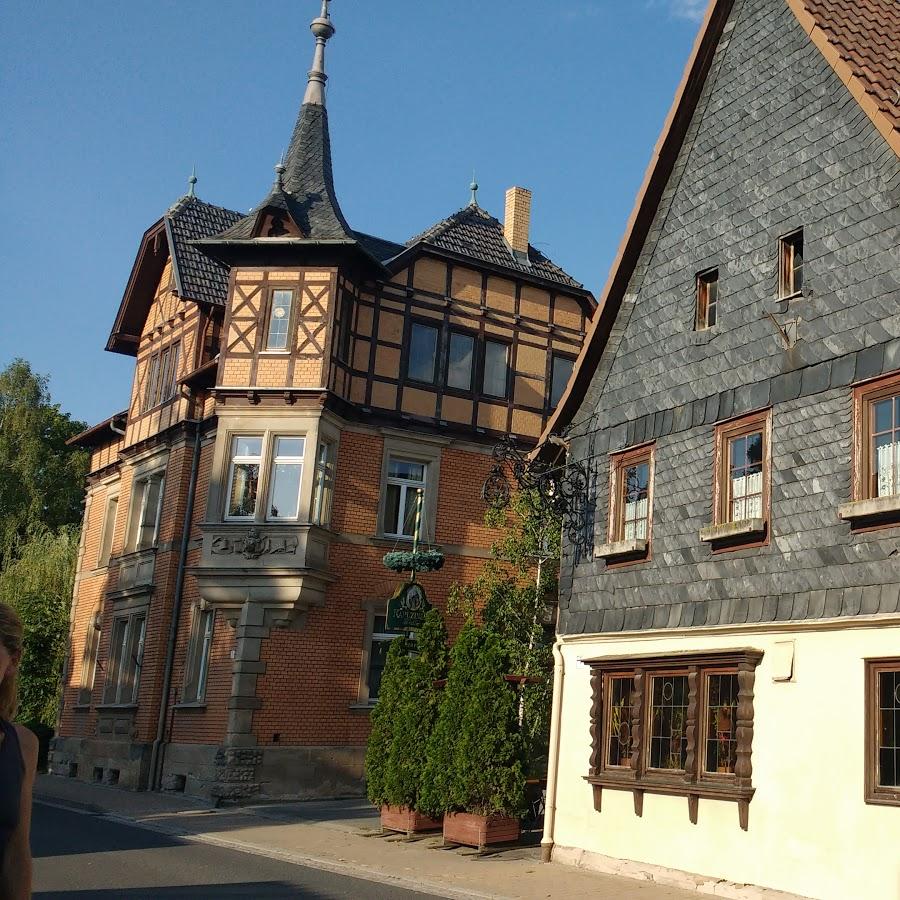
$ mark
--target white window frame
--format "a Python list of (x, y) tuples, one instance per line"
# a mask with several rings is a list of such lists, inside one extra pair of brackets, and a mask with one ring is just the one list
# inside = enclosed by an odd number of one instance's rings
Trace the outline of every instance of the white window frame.
[[(269, 297), (268, 312), (266, 324), (264, 353), (290, 353), (292, 341), (294, 310), (296, 299), (296, 292), (292, 287), (276, 286), (271, 289)], [(274, 347), (271, 344), (273, 322), (276, 318), (274, 314), (276, 308), (275, 299), (277, 293), (287, 293), (290, 297), (287, 307), (287, 326), (284, 335), (284, 346)]]
[(328, 438), (320, 438), (318, 443), (313, 482), (313, 492), (310, 508), (310, 521), (321, 527), (326, 527), (330, 524), (333, 504), (336, 467), (336, 443)]
[[(303, 484), (304, 464), (307, 442), (306, 435), (294, 434), (279, 434), (273, 433), (269, 442), (270, 450), (265, 471), (261, 467), (260, 476), (261, 480), (266, 475), (266, 522), (294, 522), (299, 521), (301, 506)], [(299, 479), (296, 503), (297, 514), (290, 516), (271, 516), (273, 493), (275, 486), (275, 468), (277, 463), (299, 466)], [(278, 455), (279, 440), (299, 440), (303, 442), (303, 451), (300, 456)]]
[(387, 493), (387, 483), (390, 457), (399, 458), (420, 463), (425, 465), (425, 492), (423, 501), (422, 528), (423, 540), (436, 541), (437, 511), (439, 491), (442, 448), (451, 442), (446, 438), (421, 436), (416, 440), (411, 440), (406, 433), (386, 427), (379, 430), (384, 437), (380, 494), (375, 536), (396, 542), (403, 541), (411, 542), (412, 538), (389, 533), (384, 530)]
[(192, 630), (185, 671), (183, 702), (200, 704), (204, 702), (208, 678), (208, 670), (215, 630), (215, 609), (195, 605)]
[[(108, 492), (105, 499), (103, 524), (101, 531), (97, 560), (97, 568), (103, 568), (107, 567), (112, 556), (112, 548), (115, 537), (115, 531), (118, 514), (119, 492)], [(115, 502), (115, 510), (111, 516), (110, 512), (110, 506)]]
[[(385, 537), (412, 540), (415, 533), (407, 534), (401, 530), (388, 530), (386, 521), (387, 507), (387, 494), (390, 486), (398, 486), (400, 490), (400, 497), (398, 511), (398, 519), (403, 519), (407, 505), (407, 497), (410, 490), (422, 492), (422, 520), (425, 521), (425, 502), (427, 497), (428, 477), (428, 463), (420, 459), (416, 459), (399, 453), (388, 453), (387, 472), (384, 484), (384, 492), (385, 496), (383, 514), (385, 518), (383, 524)], [(390, 475), (390, 465), (392, 460), (417, 465), (421, 465), (423, 469), (421, 481)], [(392, 524), (399, 529), (403, 528), (404, 522), (400, 521)]]
[[(266, 458), (267, 443), (265, 434), (240, 432), (228, 435), (228, 455), (227, 459), (228, 473), (224, 498), (224, 512), (223, 519), (227, 522), (243, 522), (254, 521), (258, 511), (260, 494), (265, 490), (264, 477), (264, 462)], [(254, 510), (251, 514), (242, 516), (232, 515), (229, 512), (236, 464), (259, 464), (259, 476)], [(235, 446), (239, 439), (260, 438), (260, 456), (240, 455), (235, 454)]]
[(88, 706), (91, 702), (98, 664), (99, 652), (102, 624), (102, 607), (98, 607), (89, 619), (86, 631), (82, 663), (82, 668), (76, 705), (81, 706)]
[[(156, 547), (158, 540), (161, 522), (161, 516), (165, 492), (165, 469), (159, 469), (135, 475), (132, 484), (132, 499), (129, 520), (129, 532), (126, 552), (131, 553), (139, 552)], [(151, 509), (148, 505), (148, 485), (155, 481), (159, 481), (159, 491), (154, 512), (153, 535), (148, 543), (142, 543), (142, 535), (148, 523), (147, 516)]]

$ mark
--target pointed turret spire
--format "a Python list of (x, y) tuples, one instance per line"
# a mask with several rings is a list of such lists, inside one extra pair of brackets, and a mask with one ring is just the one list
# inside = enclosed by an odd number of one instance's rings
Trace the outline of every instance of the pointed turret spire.
[(196, 171), (195, 166), (192, 166), (192, 172), (188, 180), (189, 186), (188, 192), (188, 196), (192, 197), (195, 196), (195, 186), (198, 180), (196, 175)]
[(310, 27), (316, 40), (312, 66), (308, 74), (308, 83), (303, 100), (303, 104), (325, 105), (325, 86), (327, 79), (325, 68), (325, 46), (327, 42), (334, 34), (335, 30), (329, 15), (329, 0), (322, 0), (322, 7), (320, 16), (313, 20)]
[(473, 169), (472, 181), (470, 185), (471, 196), (470, 205), (473, 206), (478, 206), (477, 199), (477, 193), (479, 186), (476, 180), (475, 174), (475, 170)]

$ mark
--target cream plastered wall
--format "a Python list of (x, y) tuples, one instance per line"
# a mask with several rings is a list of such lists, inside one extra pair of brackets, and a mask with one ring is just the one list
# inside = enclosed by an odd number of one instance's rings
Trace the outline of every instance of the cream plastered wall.
[[(710, 634), (662, 634), (563, 642), (564, 673), (555, 831), (555, 860), (575, 860), (567, 848), (577, 848), (605, 856), (775, 889), (824, 900), (898, 900), (900, 896), (900, 808), (864, 803), (864, 662), (866, 658), (900, 656), (900, 620), (871, 627), (788, 631), (744, 630)], [(642, 818), (635, 815), (631, 792), (603, 788), (602, 813), (594, 810), (591, 786), (584, 780), (589, 765), (591, 692), (589, 667), (579, 660), (591, 657), (737, 648), (753, 646), (765, 654), (756, 672), (752, 755), (754, 796), (750, 804), (748, 832), (740, 829), (736, 802), (700, 799), (698, 824), (690, 824), (687, 798), (645, 793)], [(776, 642), (794, 641), (793, 680), (773, 683)]]

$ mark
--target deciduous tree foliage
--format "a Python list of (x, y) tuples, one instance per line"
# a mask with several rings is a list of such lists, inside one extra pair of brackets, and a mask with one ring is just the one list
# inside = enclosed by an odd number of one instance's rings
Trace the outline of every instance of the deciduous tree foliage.
[(45, 530), (32, 536), (16, 548), (15, 558), (0, 572), (0, 600), (15, 608), (24, 624), (24, 653), (19, 672), (19, 709), (17, 717), (22, 722), (54, 726), (57, 714), (60, 684), (67, 644), (69, 615), (78, 547), (78, 530), (68, 525), (55, 533)]
[(80, 522), (87, 464), (86, 453), (66, 446), (66, 441), (85, 429), (85, 424), (74, 420), (50, 400), (47, 377), (35, 374), (28, 363), (17, 358), (0, 373), (0, 571), (4, 568), (19, 543), (33, 533), (38, 533), (44, 528), (54, 530)]
[(486, 525), (501, 530), (501, 536), (492, 546), (492, 559), (486, 562), (476, 579), (468, 584), (456, 584), (451, 588), (449, 608), (472, 618), (480, 617), (485, 626), (499, 636), (510, 659), (509, 674), (540, 678), (539, 682), (523, 686), (520, 716), (529, 776), (545, 775), (552, 696), (552, 644), (554, 639), (552, 605), (557, 598), (561, 526), (559, 518), (536, 490), (524, 490), (513, 493), (507, 503), (491, 505), (485, 516)]

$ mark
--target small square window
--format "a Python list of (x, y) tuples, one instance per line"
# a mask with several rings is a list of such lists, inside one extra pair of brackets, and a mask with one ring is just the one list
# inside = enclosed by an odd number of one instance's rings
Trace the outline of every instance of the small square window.
[(798, 230), (784, 237), (779, 240), (779, 297), (784, 298), (790, 297), (801, 293), (803, 286), (803, 257), (804, 253), (803, 240), (803, 229)]
[(696, 310), (695, 329), (699, 331), (714, 327), (717, 321), (718, 283), (718, 269), (714, 269), (696, 276)]

